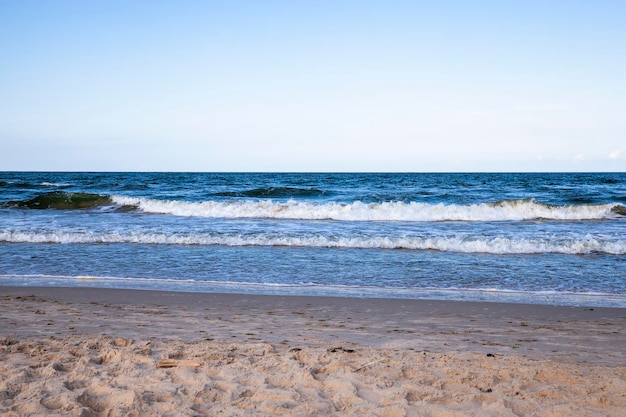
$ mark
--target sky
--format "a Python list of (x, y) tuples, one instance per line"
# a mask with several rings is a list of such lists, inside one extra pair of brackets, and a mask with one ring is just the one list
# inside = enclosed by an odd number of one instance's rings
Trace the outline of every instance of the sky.
[(356, 171), (452, 172), (549, 171), (626, 171), (626, 0), (430, 1), (284, 1), (0, 0), (0, 170), (117, 171)]

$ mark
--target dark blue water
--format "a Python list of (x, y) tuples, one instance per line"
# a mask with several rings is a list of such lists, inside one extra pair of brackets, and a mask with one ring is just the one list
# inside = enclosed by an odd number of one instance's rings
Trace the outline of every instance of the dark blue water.
[(626, 306), (626, 173), (578, 174), (283, 174), (223, 173), (0, 173), (0, 285), (90, 286), (176, 290), (331, 295), (361, 297), (435, 298), (544, 303)]

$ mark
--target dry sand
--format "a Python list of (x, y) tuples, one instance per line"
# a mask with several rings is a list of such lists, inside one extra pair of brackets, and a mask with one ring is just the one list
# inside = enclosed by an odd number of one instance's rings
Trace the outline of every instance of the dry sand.
[(0, 416), (66, 415), (71, 416), (318, 416), (626, 416), (626, 309), (556, 307), (509, 304), (405, 300), (357, 299), (173, 293), (121, 290), (0, 287)]

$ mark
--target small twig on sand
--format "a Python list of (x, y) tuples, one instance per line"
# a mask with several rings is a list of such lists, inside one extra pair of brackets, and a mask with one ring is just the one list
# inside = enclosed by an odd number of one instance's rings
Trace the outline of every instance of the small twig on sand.
[(353, 372), (357, 372), (367, 367), (378, 363), (382, 361), (387, 358), (382, 358), (368, 363), (354, 370)]

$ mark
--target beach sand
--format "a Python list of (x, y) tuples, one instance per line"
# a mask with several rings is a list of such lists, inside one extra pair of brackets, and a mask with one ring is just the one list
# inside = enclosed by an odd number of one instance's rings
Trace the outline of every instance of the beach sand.
[(530, 305), (415, 300), (363, 299), (176, 293), (128, 290), (0, 287), (0, 416), (66, 415), (71, 416), (452, 416), (624, 416), (626, 406), (626, 309), (557, 307)]

